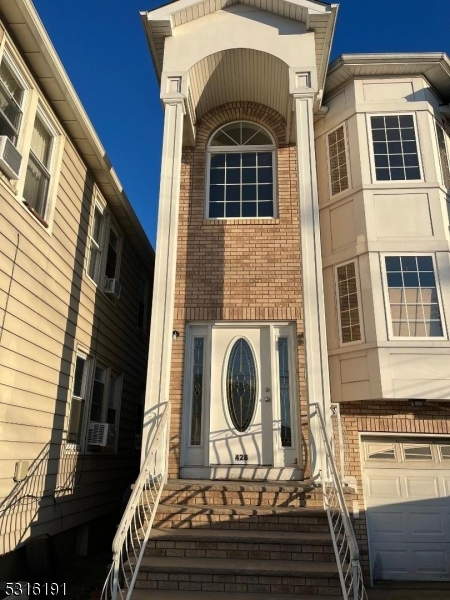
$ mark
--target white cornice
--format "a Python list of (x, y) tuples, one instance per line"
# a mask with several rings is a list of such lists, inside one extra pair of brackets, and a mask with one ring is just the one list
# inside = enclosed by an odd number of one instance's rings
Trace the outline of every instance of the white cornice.
[(386, 77), (416, 75), (423, 75), (435, 89), (447, 102), (450, 98), (450, 60), (447, 54), (442, 53), (387, 53), (365, 54), (343, 54), (332, 62), (329, 67), (326, 81), (325, 92), (327, 96), (354, 77), (369, 76)]
[[(0, 0), (0, 14), (5, 25), (12, 35), (18, 39), (17, 45), (26, 60), (28, 59), (30, 71), (45, 94), (50, 104), (78, 150), (81, 157), (91, 171), (98, 186), (107, 200), (125, 234), (131, 234), (130, 239), (143, 260), (147, 260), (153, 253), (153, 249), (125, 193), (117, 175), (96, 132), (62, 64), (35, 8), (30, 0)], [(45, 76), (37, 72), (32, 63), (36, 64), (36, 58), (40, 59), (46, 70)], [(76, 125), (78, 135), (70, 135)], [(60, 92), (55, 97), (55, 84)]]

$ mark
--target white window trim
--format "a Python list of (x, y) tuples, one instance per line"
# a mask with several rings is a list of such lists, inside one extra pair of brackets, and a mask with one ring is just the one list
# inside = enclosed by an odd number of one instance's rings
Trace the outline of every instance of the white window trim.
[[(86, 253), (85, 270), (87, 278), (96, 288), (100, 283), (101, 279), (102, 267), (104, 259), (105, 242), (107, 225), (106, 220), (106, 204), (97, 193), (95, 195), (95, 199), (93, 203), (90, 216), (89, 235), (89, 252)], [(96, 267), (96, 273), (98, 270), (98, 284), (89, 274), (89, 268), (91, 257), (91, 246), (92, 242), (96, 245), (100, 251), (100, 259), (99, 263)], [(100, 244), (99, 246), (93, 238), (94, 225), (96, 208), (101, 212), (103, 219)]]
[(445, 184), (443, 168), (439, 147), (437, 128), (440, 128), (443, 133), (444, 139), (444, 143), (446, 150), (449, 172), (450, 170), (450, 135), (447, 130), (444, 124), (439, 122), (440, 121), (435, 120), (435, 140), (438, 158), (440, 178), (440, 182), (442, 187), (446, 190), (448, 195), (450, 193), (450, 189), (445, 188)]
[[(439, 273), (437, 266), (435, 253), (425, 252), (400, 252), (380, 253), (380, 264), (383, 286), (383, 295), (388, 338), (389, 341), (408, 341), (413, 344), (416, 342), (424, 342), (443, 341), (448, 340), (448, 335), (443, 302), (441, 292), (441, 286)], [(393, 336), (392, 319), (389, 296), (389, 289), (387, 277), (385, 257), (399, 257), (404, 256), (418, 257), (423, 256), (432, 258), (439, 306), (441, 323), (443, 334), (442, 336)]]
[(19, 129), (17, 143), (15, 146), (22, 155), (24, 139), (26, 135), (26, 132), (29, 127), (30, 113), (30, 98), (33, 86), (24, 74), (20, 66), (18, 66), (19, 60), (15, 55), (8, 43), (5, 43), (0, 59), (0, 62), (5, 61), (8, 67), (23, 88), (24, 92), (23, 102), (21, 107), (22, 113), (22, 118)]
[[(225, 123), (216, 128), (207, 141), (206, 150), (207, 157), (206, 164), (205, 187), (205, 205), (204, 220), (237, 221), (245, 221), (254, 219), (264, 221), (272, 221), (278, 218), (279, 213), (278, 209), (277, 146), (273, 137), (267, 128), (258, 123), (242, 119)], [(209, 209), (210, 175), (211, 157), (213, 154), (232, 153), (241, 153), (245, 151), (248, 152), (272, 152), (273, 200), (273, 216), (269, 217), (209, 217)], [(260, 146), (249, 145), (241, 146), (220, 146), (214, 147), (210, 146), (211, 139), (224, 127), (236, 123), (241, 123), (247, 122), (261, 127), (264, 131), (272, 139), (272, 145)]]
[(18, 198), (23, 204), (25, 201), (23, 194), (29, 157), (31, 150), (31, 136), (33, 131), (36, 118), (40, 120), (52, 138), (51, 145), (49, 166), (42, 165), (48, 173), (49, 177), (49, 181), (45, 206), (45, 211), (42, 220), (46, 223), (47, 227), (28, 209), (27, 210), (41, 227), (50, 234), (52, 229), (60, 173), (61, 169), (63, 146), (62, 142), (63, 138), (62, 132), (38, 100), (35, 113), (28, 126), (31, 132), (29, 139), (28, 151), (23, 155), (20, 179), (18, 185)]
[(120, 414), (122, 406), (122, 397), (124, 374), (113, 367), (106, 362), (81, 349), (78, 349), (74, 354), (74, 362), (72, 366), (72, 383), (70, 391), (70, 400), (66, 417), (67, 428), (66, 429), (68, 436), (68, 428), (73, 397), (73, 389), (77, 356), (85, 359), (87, 364), (83, 382), (84, 390), (86, 396), (82, 421), (79, 426), (81, 431), (79, 444), (65, 442), (65, 449), (68, 451), (77, 451), (80, 453), (93, 454), (98, 455), (98, 453), (90, 450), (87, 442), (91, 408), (92, 408), (92, 397), (94, 381), (95, 368), (99, 367), (105, 370), (105, 387), (101, 418), (99, 422), (106, 423), (108, 409), (109, 389), (112, 374), (117, 378), (116, 401), (116, 409), (115, 421), (113, 425), (115, 429), (115, 441), (114, 446), (106, 446), (107, 453), (117, 453), (120, 421)]
[[(343, 121), (342, 123), (335, 127), (326, 134), (326, 142), (327, 160), (328, 174), (329, 196), (333, 201), (340, 198), (344, 194), (349, 192), (352, 188), (352, 184), (350, 162), (349, 152), (348, 135), (347, 122)], [(344, 139), (346, 162), (347, 172), (348, 186), (346, 189), (334, 194), (332, 192), (331, 167), (329, 148), (329, 136), (336, 131), (343, 126), (344, 132)]]
[[(360, 281), (359, 263), (358, 256), (354, 258), (335, 265), (334, 268), (335, 302), (337, 314), (337, 319), (339, 338), (340, 347), (347, 347), (365, 343), (365, 331), (363, 318), (362, 299)], [(358, 306), (359, 321), (360, 325), (361, 339), (356, 341), (347, 342), (343, 342), (342, 337), (342, 329), (339, 297), (338, 276), (337, 269), (351, 263), (355, 263), (355, 275), (357, 288)]]
[[(425, 181), (419, 131), (416, 114), (415, 112), (407, 111), (391, 111), (387, 112), (366, 113), (366, 119), (367, 137), (369, 145), (369, 159), (371, 170), (372, 184), (379, 185), (386, 185), (392, 187), (393, 185), (404, 186), (405, 184), (410, 186)], [(404, 179), (400, 180), (377, 180), (376, 176), (372, 129), (371, 122), (371, 117), (386, 117), (389, 116), (413, 116), (419, 167), (420, 175), (420, 179), (408, 180)]]

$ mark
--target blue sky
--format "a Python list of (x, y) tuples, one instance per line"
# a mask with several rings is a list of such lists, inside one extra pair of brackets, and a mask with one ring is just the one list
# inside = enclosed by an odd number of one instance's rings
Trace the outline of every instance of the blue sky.
[[(72, 82), (106, 150), (132, 204), (151, 242), (155, 246), (163, 116), (157, 83), (139, 15), (139, 10), (150, 10), (164, 2), (157, 0), (83, 0), (70, 1), (34, 0), (35, 5)], [(343, 53), (364, 52), (387, 52), (444, 51), (450, 55), (450, 0), (372, 0), (341, 0), (331, 59)]]

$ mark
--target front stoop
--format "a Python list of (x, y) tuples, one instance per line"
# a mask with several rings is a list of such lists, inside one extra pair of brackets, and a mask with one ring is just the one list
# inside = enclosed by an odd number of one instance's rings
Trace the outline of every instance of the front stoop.
[(217, 600), (238, 599), (240, 594), (251, 594), (251, 600), (276, 600), (278, 595), (297, 594), (306, 600), (308, 596), (322, 599), (342, 596), (326, 514), (322, 507), (322, 492), (307, 482), (297, 483), (210, 482), (178, 480), (169, 482), (164, 489), (139, 573), (133, 600), (149, 597), (157, 599), (192, 600)]

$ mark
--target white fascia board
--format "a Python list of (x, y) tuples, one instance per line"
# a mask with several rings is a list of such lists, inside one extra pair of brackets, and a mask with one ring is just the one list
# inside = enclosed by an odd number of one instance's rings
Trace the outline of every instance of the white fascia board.
[[(318, 74), (318, 86), (319, 90), (324, 90), (327, 76), (327, 68), (329, 63), (336, 24), (337, 17), (339, 8), (339, 4), (331, 4), (331, 17), (328, 19), (326, 35), (324, 43), (324, 52), (322, 58), (322, 62), (320, 70)], [(316, 110), (319, 110), (323, 99), (323, 92), (318, 99)]]
[[(65, 100), (73, 113), (73, 117), (82, 129), (86, 140), (92, 148), (92, 153), (96, 157), (114, 190), (118, 199), (130, 222), (137, 234), (144, 255), (153, 255), (154, 251), (125, 193), (122, 185), (90, 120), (63, 66), (36, 10), (30, 0), (15, 0), (16, 7), (20, 12), (30, 33), (30, 38), (38, 45), (40, 53), (51, 70), (52, 76), (58, 84), (64, 95)], [(33, 72), (34, 77), (45, 91), (45, 81), (41, 81)], [(0, 11), (3, 4), (11, 0), (0, 0)], [(22, 45), (22, 50), (26, 53), (27, 49)], [(84, 154), (79, 150), (82, 159)], [(58, 119), (64, 124), (64, 119)], [(58, 116), (58, 109), (54, 111)], [(101, 183), (97, 182), (101, 190)], [(85, 159), (86, 164), (89, 160)]]

